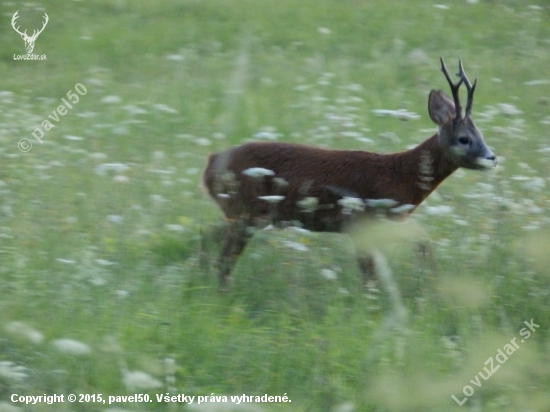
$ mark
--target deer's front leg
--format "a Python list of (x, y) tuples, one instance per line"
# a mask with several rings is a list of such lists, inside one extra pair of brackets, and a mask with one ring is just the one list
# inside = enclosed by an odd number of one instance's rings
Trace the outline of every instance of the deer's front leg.
[(230, 274), (236, 263), (238, 258), (246, 246), (251, 236), (246, 221), (239, 219), (229, 223), (218, 263), (219, 273), (220, 290), (223, 292), (227, 292), (230, 288), (231, 279)]
[(369, 282), (376, 281), (376, 268), (374, 258), (370, 255), (363, 252), (357, 252), (357, 259), (362, 278), (363, 287), (366, 289)]

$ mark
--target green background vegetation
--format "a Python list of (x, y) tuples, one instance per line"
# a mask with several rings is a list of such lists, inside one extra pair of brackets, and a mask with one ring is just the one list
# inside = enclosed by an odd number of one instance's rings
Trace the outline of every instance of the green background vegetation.
[[(430, 1), (285, 0), (133, 1), (51, 1), (43, 3), (4, 2), (0, 6), (0, 125), (0, 395), (0, 410), (11, 410), (10, 394), (101, 393), (105, 396), (140, 393), (288, 395), (292, 404), (258, 406), (264, 410), (321, 411), (447, 411), (460, 408), (450, 397), (463, 398), (462, 389), (485, 366), (484, 361), (520, 333), (524, 321), (533, 319), (540, 327), (520, 348), (461, 408), (482, 411), (547, 411), (550, 404), (549, 222), (550, 12), (546, 1), (534, 6), (523, 1), (448, 1), (442, 6)], [(436, 129), (426, 114), (429, 89), (448, 89), (438, 63), (442, 55), (453, 72), (460, 57), (470, 78), (479, 78), (472, 114), (501, 163), (495, 172), (457, 171), (411, 217), (431, 237), (440, 273), (434, 274), (414, 251), (414, 242), (388, 247), (385, 253), (408, 315), (399, 319), (385, 289), (362, 290), (350, 240), (343, 236), (271, 231), (258, 233), (236, 267), (233, 292), (223, 296), (218, 293), (213, 254), (201, 257), (200, 236), (222, 220), (221, 213), (198, 185), (208, 153), (264, 137), (336, 148), (390, 152), (403, 150), (431, 136)], [(21, 27), (39, 27), (44, 10), (51, 21), (37, 40), (34, 53), (47, 55), (47, 61), (14, 61), (13, 54), (25, 54), (23, 42), (10, 26), (10, 18), (19, 9)], [(78, 82), (89, 90), (38, 144), (31, 135)], [(64, 403), (51, 406), (40, 404), (22, 410), (107, 410), (109, 405)], [(129, 371), (141, 371), (164, 386), (132, 390), (128, 382)], [(91, 351), (80, 356), (58, 350), (53, 342), (67, 338), (85, 343)], [(420, 115), (420, 120), (402, 121), (373, 114), (374, 109), (405, 109)], [(185, 406), (153, 403), (117, 405), (125, 410), (192, 410)], [(27, 154), (17, 149), (21, 138), (28, 138), (34, 146)], [(32, 343), (28, 330), (12, 322), (20, 322), (43, 336)], [(175, 361), (175, 374), (171, 373), (165, 358)], [(307, 253), (288, 246), (298, 244), (308, 248)], [(118, 169), (101, 172), (107, 163)]]

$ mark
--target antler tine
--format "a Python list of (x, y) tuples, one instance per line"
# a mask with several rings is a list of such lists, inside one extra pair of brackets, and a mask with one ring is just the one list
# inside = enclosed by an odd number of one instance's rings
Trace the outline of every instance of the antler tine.
[(459, 87), (465, 79), (461, 77), (457, 83), (453, 83), (444, 62), (442, 57), (440, 57), (441, 65), (441, 69), (445, 76), (450, 86), (452, 93), (455, 105), (456, 117), (457, 120), (461, 118), (461, 112), (462, 114), (461, 106), (459, 98)]
[(457, 74), (461, 79), (464, 83), (466, 87), (468, 95), (467, 96), (467, 103), (465, 113), (466, 117), (470, 116), (473, 102), (473, 96), (477, 82), (477, 77), (474, 81), (473, 86), (467, 76), (464, 70), (463, 65), (461, 60), (459, 60), (459, 71)]

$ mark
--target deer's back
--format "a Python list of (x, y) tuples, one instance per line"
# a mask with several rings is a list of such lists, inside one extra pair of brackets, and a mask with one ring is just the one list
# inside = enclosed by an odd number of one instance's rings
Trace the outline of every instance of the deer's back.
[[(320, 231), (340, 231), (346, 218), (338, 201), (345, 197), (368, 199), (393, 198), (400, 203), (407, 203), (411, 200), (404, 198), (400, 182), (393, 179), (393, 175), (399, 172), (393, 155), (383, 155), (362, 151), (331, 150), (289, 143), (247, 143), (210, 156), (203, 178), (205, 186), (210, 194), (220, 206), (227, 218), (234, 219), (245, 215), (254, 218), (274, 218), (278, 221), (287, 221), (298, 220), (307, 228)], [(250, 168), (263, 168), (273, 171), (275, 175), (262, 178), (254, 178), (242, 173)], [(273, 195), (285, 197), (275, 205), (259, 197)], [(314, 212), (307, 208), (308, 201), (319, 204)]]

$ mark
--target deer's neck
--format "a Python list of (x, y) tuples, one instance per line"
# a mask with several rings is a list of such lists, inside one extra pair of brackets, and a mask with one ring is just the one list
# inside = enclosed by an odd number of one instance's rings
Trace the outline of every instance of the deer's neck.
[(412, 196), (411, 203), (418, 206), (437, 186), (457, 169), (458, 165), (441, 146), (439, 143), (437, 133), (413, 149), (397, 154), (395, 161), (399, 164), (400, 168), (408, 179), (410, 185), (409, 192)]

